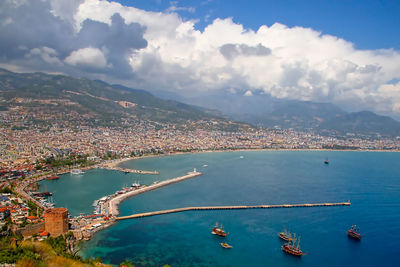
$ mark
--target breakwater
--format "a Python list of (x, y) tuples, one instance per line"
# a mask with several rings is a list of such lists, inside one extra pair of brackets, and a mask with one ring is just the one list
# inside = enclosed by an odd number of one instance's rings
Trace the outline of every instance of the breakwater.
[(352, 202), (348, 201), (349, 202), (331, 203), (322, 203), (290, 204), (266, 205), (237, 206), (215, 206), (193, 207), (188, 207), (173, 209), (157, 211), (150, 212), (144, 213), (134, 214), (127, 216), (116, 217), (115, 220), (122, 220), (129, 219), (146, 217), (165, 214), (175, 213), (187, 211), (206, 210), (225, 210), (248, 209), (260, 209), (283, 208), (288, 208), (311, 207), (321, 207), (344, 206), (350, 206)]
[(202, 173), (195, 170), (192, 172), (188, 172), (187, 175), (182, 176), (168, 180), (156, 183), (139, 189), (127, 192), (123, 194), (118, 195), (115, 197), (109, 200), (104, 204), (107, 208), (107, 215), (110, 216), (116, 216), (119, 214), (118, 207), (119, 203), (125, 199), (130, 197), (150, 191), (162, 187), (175, 183), (195, 177), (202, 175)]

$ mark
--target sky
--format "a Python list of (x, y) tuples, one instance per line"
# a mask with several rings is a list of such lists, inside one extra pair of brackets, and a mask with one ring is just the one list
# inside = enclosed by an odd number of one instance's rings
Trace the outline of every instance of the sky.
[(400, 1), (365, 0), (361, 1), (341, 0), (332, 1), (318, 0), (267, 0), (263, 1), (249, 0), (201, 0), (197, 1), (131, 0), (112, 1), (100, 0), (1, 0), (0, 8), (0, 67), (19, 72), (39, 71), (99, 79), (149, 91), (163, 91), (185, 96), (223, 93), (255, 98), (264, 94), (278, 98), (333, 103), (348, 110), (368, 110), (400, 118), (400, 16)]

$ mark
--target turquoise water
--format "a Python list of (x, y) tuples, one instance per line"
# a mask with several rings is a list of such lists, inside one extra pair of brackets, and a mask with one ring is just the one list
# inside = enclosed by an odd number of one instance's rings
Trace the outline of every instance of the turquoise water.
[[(122, 187), (128, 181), (138, 180), (146, 184), (182, 175), (196, 167), (203, 172), (202, 176), (140, 195), (123, 202), (120, 207), (121, 215), (157, 210), (189, 206), (216, 205), (240, 205), (331, 202), (352, 201), (351, 207), (328, 207), (223, 211), (194, 211), (123, 221), (99, 233), (83, 247), (82, 254), (86, 257), (101, 257), (105, 262), (117, 264), (129, 257), (137, 266), (161, 266), (166, 263), (175, 266), (357, 266), (397, 265), (397, 256), (400, 251), (398, 244), (400, 236), (400, 153), (275, 151), (243, 152), (191, 154), (142, 159), (124, 163), (126, 167), (161, 171), (159, 176), (124, 174), (102, 170), (89, 171), (79, 178), (67, 175), (56, 181), (46, 181), (47, 191), (55, 190), (54, 199), (58, 206), (67, 206), (72, 213), (92, 211), (90, 206), (94, 199), (113, 192)], [(301, 236), (301, 248), (309, 254), (298, 258), (283, 253), (280, 248), (282, 244), (277, 235), (285, 227)], [(219, 244), (223, 239), (210, 234), (210, 229), (217, 222), (223, 223), (229, 235), (225, 240), (235, 248), (229, 250), (223, 249)], [(347, 238), (346, 231), (353, 224), (357, 224), (365, 236), (360, 243)], [(324, 157), (329, 157), (330, 165), (323, 164)]]

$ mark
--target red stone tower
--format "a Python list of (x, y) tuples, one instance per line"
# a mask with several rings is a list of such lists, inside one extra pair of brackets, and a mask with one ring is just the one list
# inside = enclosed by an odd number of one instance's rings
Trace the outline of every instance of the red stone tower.
[(46, 210), (44, 215), (45, 223), (45, 231), (47, 231), (51, 236), (56, 237), (63, 234), (68, 232), (68, 210), (65, 208), (53, 208)]

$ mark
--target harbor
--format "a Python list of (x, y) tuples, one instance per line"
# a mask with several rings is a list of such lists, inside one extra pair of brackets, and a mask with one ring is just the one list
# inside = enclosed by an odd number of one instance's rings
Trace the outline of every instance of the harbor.
[(127, 198), (140, 194), (153, 190), (169, 185), (175, 183), (179, 182), (192, 178), (202, 175), (202, 173), (197, 171), (195, 168), (193, 172), (188, 172), (187, 175), (182, 176), (168, 180), (163, 181), (161, 182), (155, 183), (151, 185), (139, 188), (135, 190), (130, 190), (127, 192), (125, 192), (114, 197), (107, 201), (104, 205), (103, 211), (105, 211), (108, 216), (117, 216), (119, 213), (118, 206), (120, 202)]

